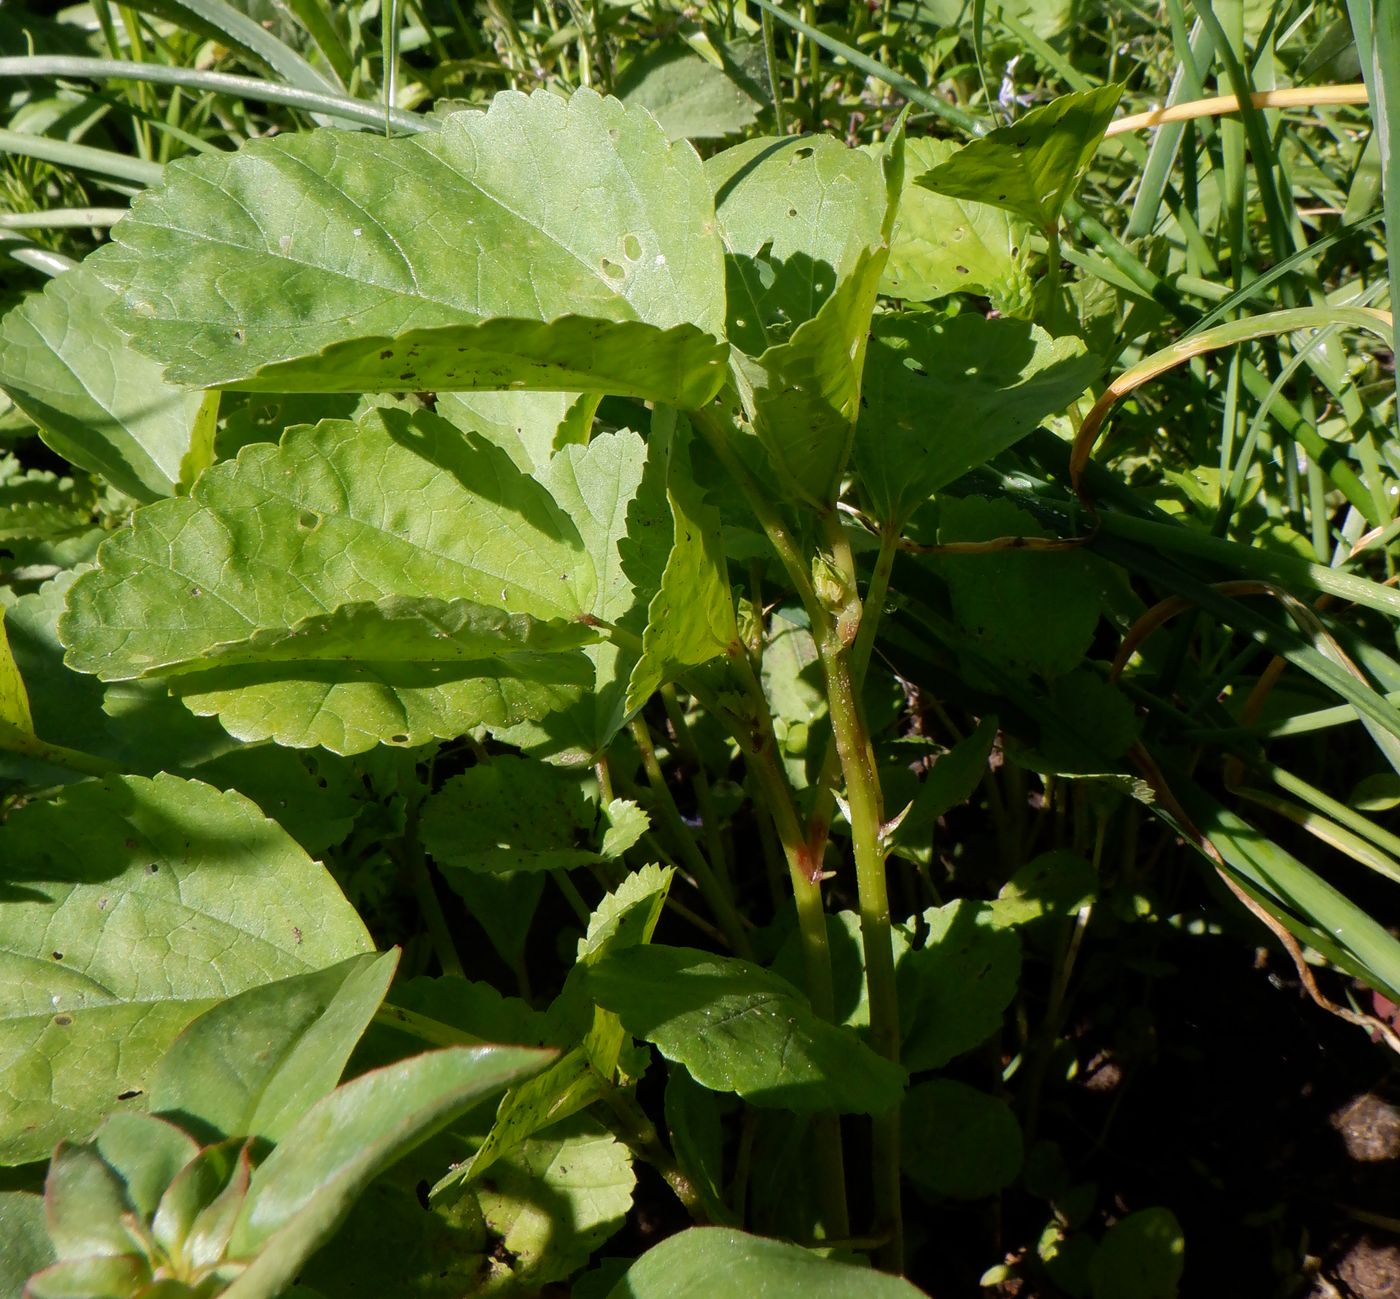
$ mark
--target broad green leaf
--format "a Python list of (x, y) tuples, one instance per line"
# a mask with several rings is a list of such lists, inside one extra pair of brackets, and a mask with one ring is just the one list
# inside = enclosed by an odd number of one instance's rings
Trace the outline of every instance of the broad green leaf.
[(585, 984), (600, 1006), (616, 1013), (627, 1032), (654, 1043), (666, 1058), (685, 1065), (697, 1082), (714, 1090), (736, 1092), (753, 1103), (801, 1111), (832, 1109), (842, 1112), (867, 1113), (883, 1111), (899, 1101), (904, 1085), (903, 1070), (874, 1054), (848, 1031), (817, 1018), (803, 995), (789, 981), (749, 963), (683, 948), (638, 946), (605, 957), (587, 969)]
[(888, 296), (915, 301), (931, 301), (959, 291), (987, 296), (1002, 315), (1023, 316), (1032, 306), (1030, 228), (1006, 211), (986, 203), (935, 193), (917, 183), (915, 178), (952, 157), (961, 146), (952, 141), (925, 137), (906, 140), (908, 178), (903, 189), (889, 256), (880, 287)]
[(547, 321), (497, 318), (474, 324), (409, 330), (394, 336), (372, 336), (335, 343), (308, 357), (263, 365), (250, 377), (233, 380), (228, 386), (265, 392), (385, 392), (431, 390), (458, 391), (520, 389), (546, 392), (582, 391), (632, 397), (697, 409), (716, 394), (724, 377), (725, 350), (714, 337), (686, 323), (664, 331), (642, 321), (611, 321), (569, 314)]
[(579, 841), (592, 828), (597, 813), (587, 800), (576, 776), (532, 759), (500, 754), (451, 779), (425, 802), (421, 825), (422, 842), (440, 865), (490, 872), (568, 868), (598, 861), (600, 854)]
[(58, 1138), (87, 1136), (102, 1115), (130, 1101), (142, 1108), (155, 1066), (178, 1033), (197, 1015), (228, 996), (294, 974), (317, 970), (370, 947), (370, 937), (329, 876), (244, 797), (164, 774), (155, 778), (113, 777), (74, 785), (54, 802), (31, 803), (0, 826), (0, 859), (7, 863), (0, 908), (0, 1161), (15, 1162), (44, 1157)]
[[(229, 751), (234, 743), (214, 721), (195, 718), (157, 683), (134, 682), (105, 687), (99, 680), (66, 667), (57, 628), (71, 584), (91, 566), (83, 563), (16, 601), (5, 612), (5, 626), (13, 656), (25, 682), (36, 732), (49, 742), (109, 758), (131, 774), (152, 774), (160, 770), (187, 770)], [(56, 772), (49, 780), (73, 780), (74, 775)]]
[(614, 84), (614, 92), (627, 106), (644, 108), (654, 115), (670, 139), (717, 139), (744, 131), (756, 121), (759, 104), (737, 80), (678, 41), (650, 44), (628, 64)]
[[(671, 146), (651, 115), (582, 89), (566, 100), (549, 93), (501, 92), (487, 111), (453, 114), (439, 131), (391, 139), (336, 130), (305, 132), (249, 144), (239, 151), (171, 165), (166, 184), (140, 198), (96, 261), (96, 270), (122, 298), (121, 322), (137, 345), (168, 364), (170, 380), (200, 386), (268, 386), (306, 390), (549, 387), (575, 391), (622, 382), (630, 393), (652, 381), (697, 393), (718, 383), (714, 341), (723, 337), (724, 293), (721, 253), (705, 177), (690, 146)], [(551, 356), (584, 368), (558, 370)], [(630, 374), (625, 362), (632, 351), (640, 365)]]
[[(571, 393), (515, 390), (495, 392), (441, 392), (437, 394), (435, 412), (469, 433), (477, 433), (503, 449), (522, 472), (532, 474), (543, 470), (557, 449), (556, 440), (571, 414), (584, 400)], [(564, 442), (587, 442), (589, 438), (565, 435)]]
[[(951, 592), (955, 616), (975, 650), (1021, 676), (1035, 671), (1049, 678), (1068, 673), (1081, 666), (1097, 626), (1103, 584), (1096, 557), (1079, 551), (1008, 550), (984, 554), (944, 556), (939, 562)], [(1043, 536), (1048, 534), (1031, 515), (1006, 501), (942, 498), (940, 512), (939, 542), (982, 541), (1005, 536)]]
[[(258, 663), (194, 675), (178, 686), (196, 712), (217, 712), (236, 735), (357, 752), (383, 740), (406, 745), (459, 734), (480, 722), (505, 726), (576, 699), (586, 664), (553, 651), (572, 636), (468, 607), (467, 603), (542, 620), (574, 620), (596, 603), (596, 578), (576, 528), (543, 486), (519, 472), (503, 451), (429, 414), (377, 409), (355, 425), (334, 421), (291, 431), (279, 446), (257, 444), (205, 474), (189, 498), (149, 506), (102, 550), (101, 568), (75, 584), (60, 629), (72, 666), (113, 681), (195, 662), (220, 647), (251, 641), (261, 631), (266, 649)], [(350, 658), (279, 662), (305, 635), (332, 650), (353, 626), (364, 644), (410, 643), (419, 662)], [(420, 657), (451, 645), (474, 624), (508, 653), (455, 666)], [(366, 642), (364, 628), (384, 622)]]
[(1000, 925), (1022, 925), (1049, 915), (1072, 915), (1096, 895), (1098, 883), (1097, 873), (1085, 858), (1070, 851), (1060, 850), (1042, 854), (1016, 871), (999, 892), (998, 897), (988, 905), (995, 922)]
[(989, 320), (972, 313), (954, 317), (885, 315), (875, 320), (867, 355), (854, 453), (862, 484), (879, 518), (901, 524), (936, 491), (1013, 445), (1048, 416), (1062, 412), (1097, 376), (1101, 367), (1075, 338), (1053, 339), (1036, 325), (1004, 318)]
[(901, 1132), (901, 1161), (906, 1175), (919, 1188), (935, 1195), (958, 1199), (975, 1199), (993, 1195), (1009, 1186), (1019, 1174), (1023, 1156), (1023, 1143), (1020, 1128), (1010, 1108), (1002, 1101), (956, 1080), (939, 1078), (913, 1086), (906, 1095)]
[(181, 465), (189, 451), (202, 396), (163, 382), (158, 365), (132, 348), (105, 316), (116, 300), (88, 266), (81, 266), (50, 281), (41, 294), (32, 295), (0, 321), (0, 386), (38, 426), (45, 441), (64, 458), (103, 477), (119, 489), (145, 502), (174, 494), (181, 477)]
[(360, 1076), (320, 1100), (295, 1126), (258, 1169), (230, 1245), (230, 1256), (254, 1260), (226, 1292), (230, 1299), (272, 1299), (290, 1284), (312, 1253), (331, 1236), (360, 1193), (379, 1173), (478, 1103), (548, 1062), (550, 1054), (518, 1047), (445, 1048)]
[(322, 970), (268, 983), (235, 996), (201, 1015), (178, 1037), (157, 1068), (150, 1087), (150, 1109), (177, 1117), (185, 1125), (195, 1121), (223, 1137), (261, 1137), (277, 1143), (312, 1105), (336, 1086), (347, 1060), (384, 997), (397, 964), (397, 951), (378, 956), (358, 955)]
[(52, 1264), (56, 1258), (45, 1225), (43, 1200), (40, 1196), (26, 1192), (0, 1191), (0, 1239), (6, 1243), (0, 1251), (0, 1293), (8, 1299), (17, 1299), (31, 1275)]
[(693, 668), (732, 652), (740, 644), (717, 510), (706, 499), (691, 471), (687, 425), (677, 423), (674, 411), (665, 411), (654, 421), (653, 438), (661, 441), (666, 459), (666, 488), (673, 521), (671, 549), (658, 591), (651, 602), (643, 642), (643, 654), (633, 670), (627, 690), (625, 712), (634, 714), (656, 690)]
[(1166, 1207), (1154, 1207), (1128, 1214), (1110, 1228), (1090, 1262), (1089, 1271), (1093, 1299), (1175, 1299), (1184, 1268), (1185, 1242), (1182, 1230), (1174, 1214)]
[(1123, 89), (1119, 84), (1066, 94), (1030, 111), (1015, 122), (974, 140), (947, 160), (918, 177), (916, 183), (941, 194), (993, 204), (1027, 220), (1039, 230), (1049, 232), (1057, 227), (1062, 211), (1089, 165), (1113, 116)]
[(523, 968), (525, 946), (546, 882), (546, 875), (538, 872), (504, 872), (487, 874), (465, 869), (447, 868), (442, 872), (448, 884), (465, 902), (469, 913), (481, 927), (500, 956), (513, 969)]
[(732, 147), (706, 160), (704, 173), (712, 189), (727, 258), (729, 340), (753, 358), (789, 338), (798, 326), (814, 317), (866, 251), (881, 244), (886, 195), (879, 164), (866, 152), (848, 149), (830, 136), (801, 138), (757, 138)]
[(855, 437), (870, 325), (888, 249), (882, 246), (864, 250), (812, 318), (798, 325), (788, 340), (774, 345), (755, 359), (736, 357), (732, 368), (743, 400), (753, 416), (753, 429), (767, 452), (781, 490), (819, 509), (832, 509)]
[(608, 1299), (714, 1299), (718, 1296), (758, 1295), (801, 1296), (805, 1299), (919, 1299), (921, 1292), (907, 1280), (855, 1265), (834, 1261), (787, 1243), (751, 1235), (727, 1227), (692, 1228), (671, 1237), (644, 1253), (610, 1293)]
[(635, 1182), (629, 1150), (589, 1117), (580, 1116), (546, 1135), (531, 1137), (496, 1165), (491, 1180), (475, 1192), (487, 1227), (501, 1238), (515, 1276), (532, 1289), (567, 1278), (585, 1264), (593, 1251), (621, 1227), (631, 1204)]
[(1015, 932), (1002, 926), (988, 904), (962, 899), (925, 912), (923, 919), (928, 928), (924, 944), (909, 951), (899, 963), (897, 974), (905, 1036), (901, 1059), (912, 1072), (938, 1068), (989, 1038), (1001, 1026), (1003, 1014), (1015, 995), (1021, 967), (1020, 944)]
[(22, 470), (18, 460), (10, 456), (0, 457), (0, 540), (10, 549), (15, 542), (63, 542), (91, 528), (97, 504), (97, 484), (84, 474), (61, 478), (55, 474), (39, 470)]

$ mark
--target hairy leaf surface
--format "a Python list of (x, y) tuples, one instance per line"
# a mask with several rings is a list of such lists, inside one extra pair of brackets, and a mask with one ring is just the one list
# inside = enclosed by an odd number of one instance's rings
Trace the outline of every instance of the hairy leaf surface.
[(101, 551), (101, 567), (75, 584), (61, 628), (71, 666), (114, 680), (198, 667), (176, 685), (195, 712), (218, 713), (234, 735), (357, 752), (381, 741), (409, 744), (455, 735), (479, 723), (506, 726), (563, 706), (582, 693), (588, 662), (569, 649), (592, 635), (578, 626), (539, 626), (576, 619), (597, 605), (598, 577), (578, 529), (543, 484), (523, 474), (501, 449), (428, 413), (373, 410), (356, 425), (337, 420), (291, 431), (279, 446), (257, 444), (204, 475), (191, 497), (150, 506)]
[(181, 383), (330, 391), (504, 387), (609, 388), (634, 374), (637, 383), (717, 384), (715, 341), (723, 336), (724, 292), (721, 251), (701, 164), (687, 144), (673, 148), (651, 115), (583, 89), (566, 101), (547, 92), (498, 94), (487, 111), (455, 114), (436, 132), (392, 139), (337, 130), (315, 131), (252, 143), (235, 153), (173, 164), (166, 184), (141, 198), (94, 264), (122, 301), (121, 325)]

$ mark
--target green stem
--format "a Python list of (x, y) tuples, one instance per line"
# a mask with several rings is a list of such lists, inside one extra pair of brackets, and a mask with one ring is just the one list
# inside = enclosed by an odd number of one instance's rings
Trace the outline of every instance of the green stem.
[(75, 772), (97, 777), (118, 773), (122, 770), (119, 763), (92, 754), (43, 741), (36, 736), (11, 728), (0, 722), (0, 751), (9, 751)]
[(775, 45), (775, 41), (771, 14), (765, 10), (761, 15), (761, 25), (767, 74), (775, 122), (775, 133), (780, 136), (787, 135), (786, 124), (782, 103)]
[(657, 813), (666, 827), (681, 860), (705, 896), (721, 928), (734, 951), (744, 957), (752, 957), (752, 948), (730, 891), (718, 877), (700, 851), (683, 820), (671, 794), (655, 752), (651, 734), (642, 718), (638, 716), (631, 722), (631, 732), (640, 752)]
[(602, 1097), (607, 1109), (600, 1117), (604, 1123), (632, 1153), (659, 1173), (695, 1222), (704, 1224), (710, 1220), (699, 1192), (661, 1141), (655, 1126), (632, 1094), (615, 1087), (606, 1087)]
[[(809, 610), (826, 682), (829, 712), (845, 784), (855, 866), (870, 1011), (871, 1047), (894, 1062), (899, 1058), (899, 1021), (882, 828), (882, 796), (870, 739), (843, 629), (858, 630), (861, 614), (853, 558), (838, 516), (833, 510), (823, 518), (825, 537), (836, 564), (846, 578), (847, 593), (843, 607), (832, 611), (819, 604)], [(902, 1271), (903, 1240), (900, 1195), (899, 1111), (898, 1107), (873, 1119), (874, 1198), (878, 1228), (890, 1230), (890, 1241), (881, 1252), (881, 1263), (891, 1271)]]

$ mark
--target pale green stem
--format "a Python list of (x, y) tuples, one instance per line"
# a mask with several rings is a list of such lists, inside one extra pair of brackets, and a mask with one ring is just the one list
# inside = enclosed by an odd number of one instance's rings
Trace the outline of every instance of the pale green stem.
[[(882, 794), (859, 691), (853, 675), (849, 645), (841, 638), (843, 626), (858, 634), (860, 610), (853, 559), (837, 513), (833, 510), (822, 519), (826, 540), (836, 565), (846, 578), (847, 594), (844, 607), (831, 612), (818, 603), (809, 611), (826, 682), (831, 724), (845, 783), (855, 865), (870, 1014), (871, 1047), (890, 1060), (898, 1062), (900, 1042), (898, 1009), (883, 838)], [(903, 1241), (900, 1193), (899, 1111), (897, 1107), (873, 1118), (874, 1199), (878, 1229), (889, 1229), (890, 1239), (879, 1258), (888, 1270), (902, 1271)]]

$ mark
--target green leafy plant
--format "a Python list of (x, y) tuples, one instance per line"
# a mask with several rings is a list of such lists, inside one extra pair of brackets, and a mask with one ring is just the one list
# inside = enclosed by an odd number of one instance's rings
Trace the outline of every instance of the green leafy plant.
[[(1312, 975), (1303, 953), (1400, 1000), (1400, 946), (1366, 908), (1238, 810), (1265, 807), (1392, 879), (1399, 845), (1384, 827), (1271, 760), (1272, 735), (1360, 718), (1381, 761), (1397, 771), (1399, 669), (1373, 636), (1302, 604), (1323, 594), (1393, 618), (1394, 592), (1346, 565), (1391, 537), (1369, 442), (1353, 455), (1287, 407), (1284, 381), (1306, 366), (1349, 413), (1359, 400), (1325, 345), (1339, 328), (1389, 329), (1385, 313), (1347, 301), (1244, 314), (1258, 284), (1243, 283), (1179, 339), (1155, 338), (1182, 282), (1173, 230), (1138, 259), (1084, 213), (1123, 85), (1083, 85), (966, 144), (906, 136), (905, 112), (863, 144), (782, 132), (787, 112), (819, 126), (869, 72), (950, 121), (963, 113), (870, 56), (860, 17), (844, 41), (765, 2), (765, 26), (691, 17), (621, 66), (612, 98), (590, 88), (627, 51), (604, 7), (578, 4), (551, 37), (488, 5), (502, 68), (555, 86), (416, 115), (426, 83), (397, 96), (398, 19), (385, 16), (382, 105), (356, 96), (375, 64), (365, 32), (308, 4), (282, 33), (213, 2), (169, 12), (277, 77), (278, 102), (318, 123), (185, 158), (144, 95), (155, 85), (254, 95), (179, 64), (176, 35), (127, 101), (139, 156), (104, 165), (140, 193), (106, 242), (0, 321), (0, 387), (73, 476), (6, 477), (5, 519), (23, 548), (0, 636), (0, 756), (17, 792), (1, 827), (0, 1157), (17, 1171), (0, 1198), (4, 1286), (43, 1297), (534, 1293), (564, 1281), (586, 1296), (748, 1292), (917, 1293), (894, 1273), (940, 1252), (922, 1211), (1021, 1190), (1044, 1204), (1012, 1272), (1100, 1299), (1178, 1292), (1183, 1228), (1164, 1206), (1105, 1216), (1044, 1134), (1045, 1096), (1082, 1066), (1068, 1044), (1072, 982), (1090, 924), (1109, 930), (1125, 962), (1170, 893), (1135, 863), (1145, 817), (1184, 840), (1292, 958), (1313, 998), (1375, 1033), (1387, 1026)], [(1262, 406), (1219, 463), (1128, 481), (1089, 458), (1110, 409), (1139, 435), (1159, 382), (1200, 397), (1190, 363), (1217, 352)], [(1296, 441), (1328, 481), (1294, 514), (1254, 447)], [(650, 1249), (596, 1256), (661, 1186), (678, 1230)], [(976, 63), (993, 28), (1056, 54), (1016, 5), (974, 6)], [(1279, 668), (1251, 669), (1256, 644), (1306, 680), (1301, 704), (1259, 723)], [(1331, 488), (1358, 549), (1325, 562)], [(973, 799), (991, 827), (964, 847), (947, 833)], [(102, 161), (74, 141), (29, 153), (80, 166)], [(687, 142), (739, 135), (771, 119), (778, 131), (700, 153)], [(1282, 275), (1303, 263), (1269, 208)], [(1278, 378), (1231, 349), (1278, 346)], [(781, 99), (779, 57), (808, 79)]]

